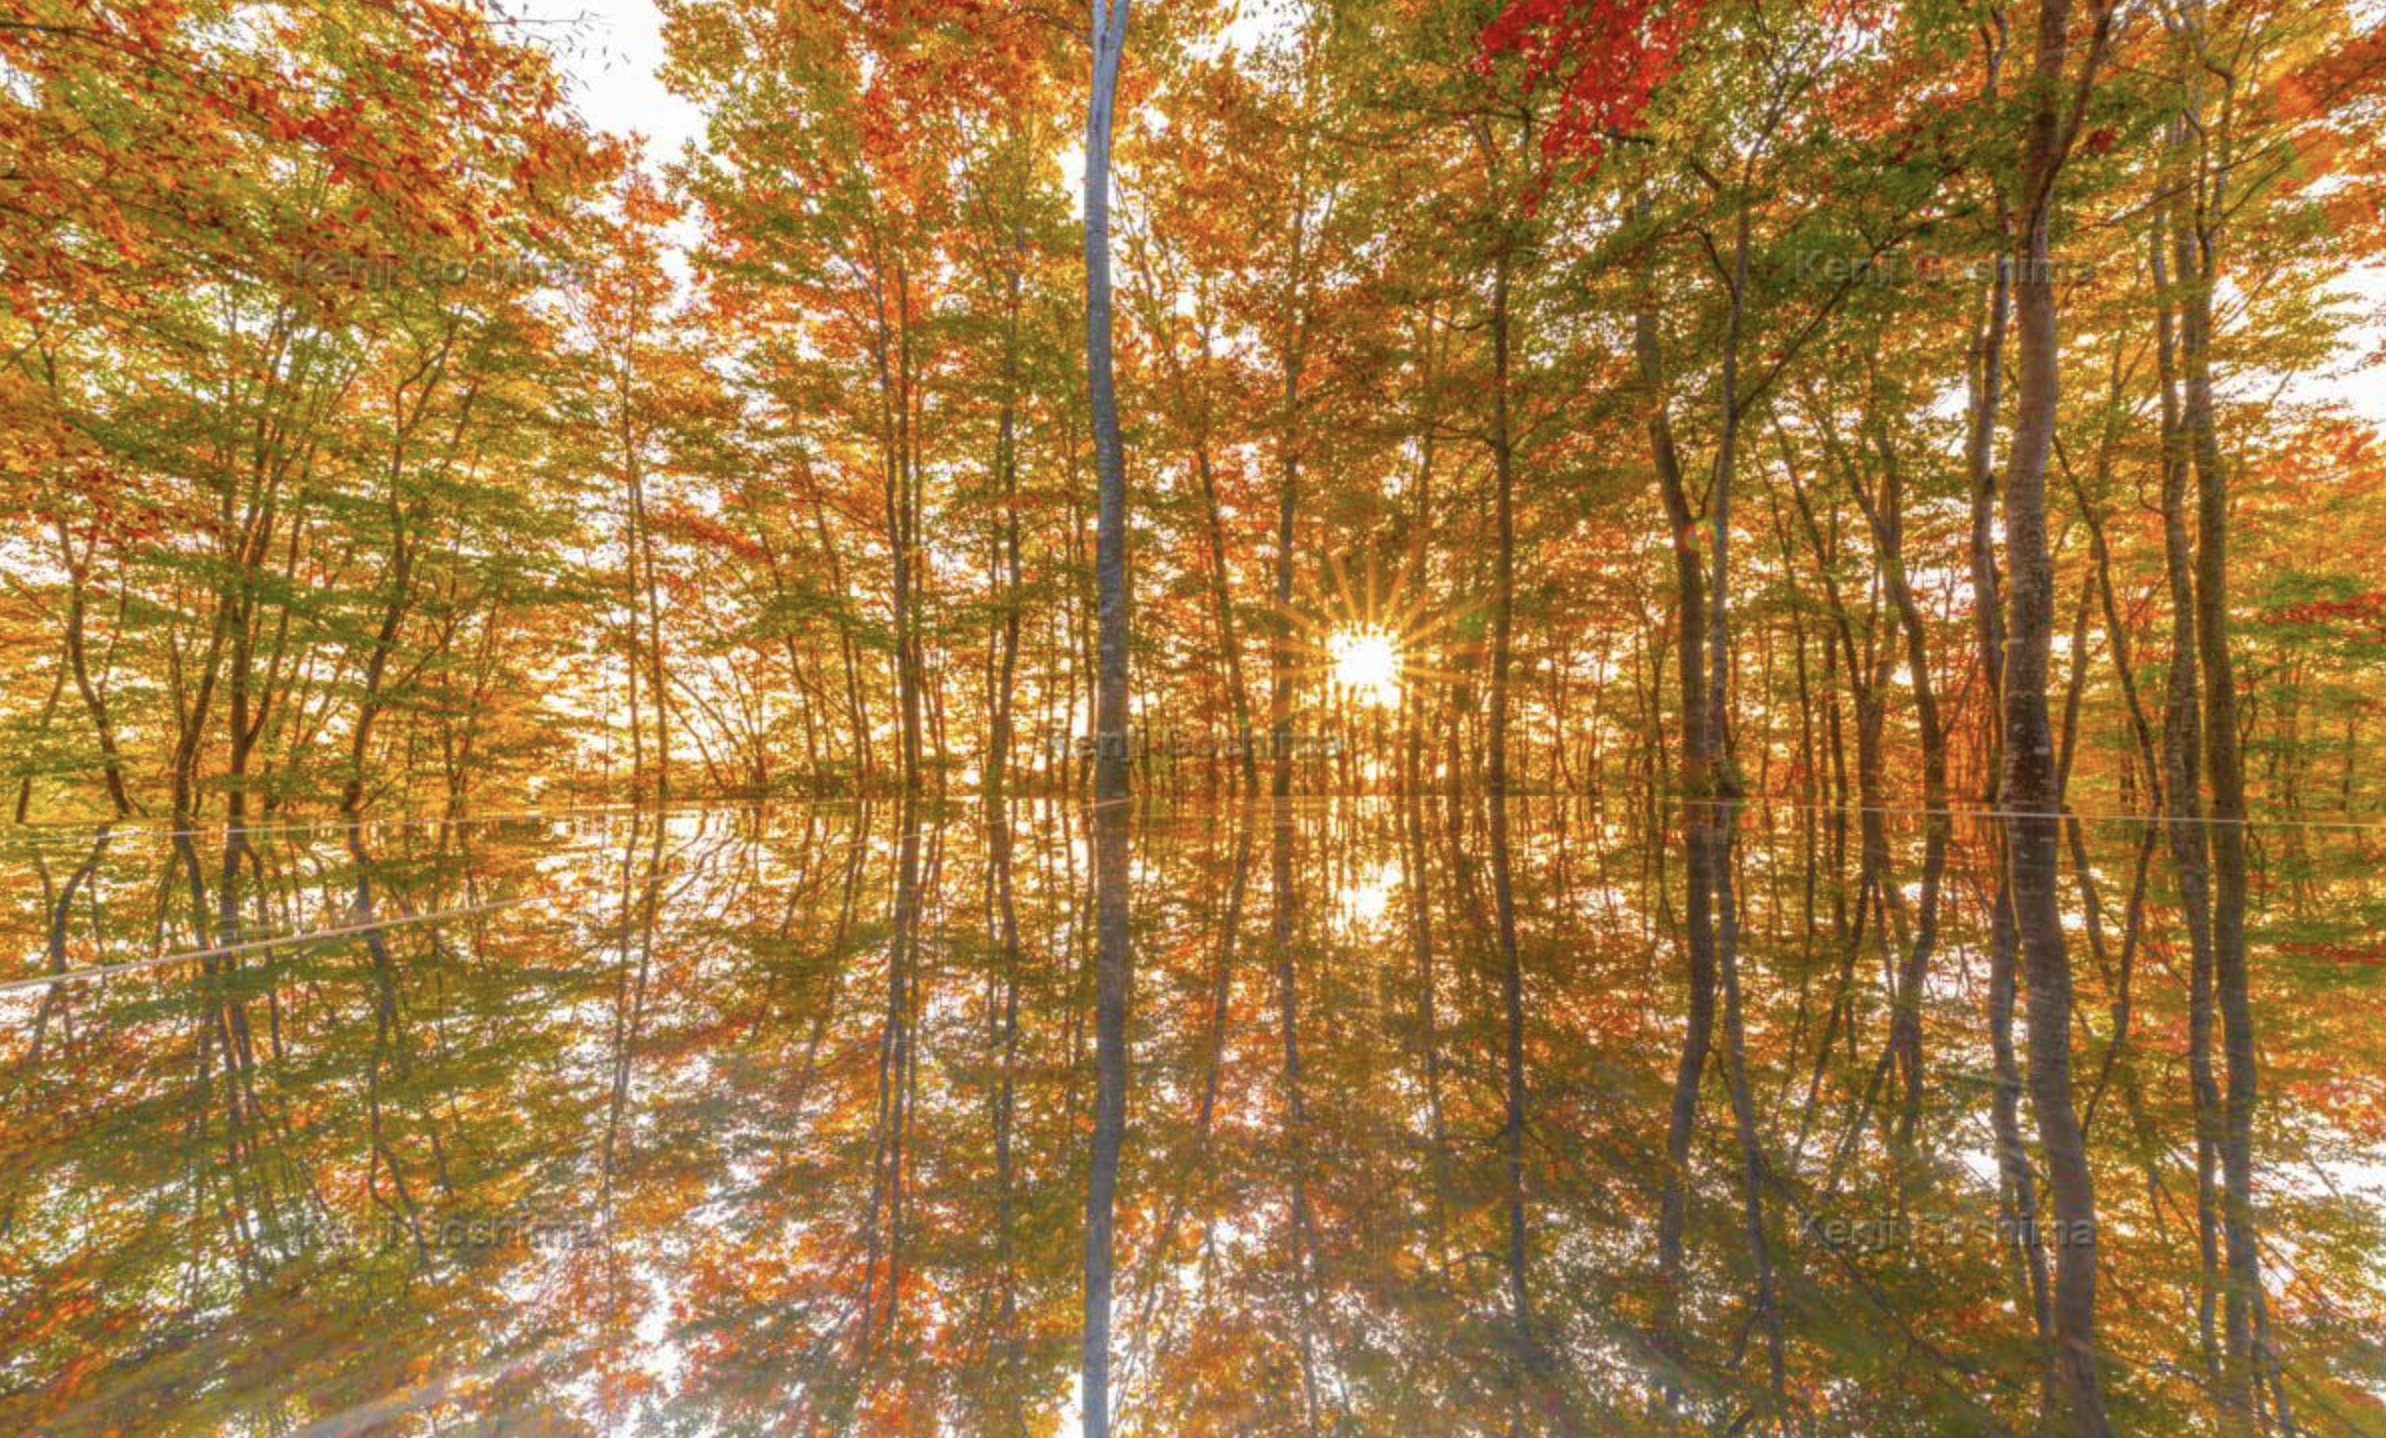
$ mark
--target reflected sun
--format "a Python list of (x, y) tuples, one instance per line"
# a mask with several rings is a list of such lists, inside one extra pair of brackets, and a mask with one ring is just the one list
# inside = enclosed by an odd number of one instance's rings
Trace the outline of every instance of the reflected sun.
[(1377, 626), (1355, 626), (1336, 630), (1326, 641), (1335, 683), (1362, 703), (1389, 708), (1397, 703), (1402, 663), (1397, 637), (1388, 630)]

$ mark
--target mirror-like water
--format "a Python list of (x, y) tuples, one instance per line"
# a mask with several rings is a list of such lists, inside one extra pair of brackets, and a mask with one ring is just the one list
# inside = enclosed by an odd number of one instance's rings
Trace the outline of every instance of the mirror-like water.
[[(2033, 1432), (2048, 1378), (2035, 1289), (2062, 1244), (2094, 1242), (2098, 1355), (2118, 1432), (2211, 1429), (2232, 1301), (2256, 1330), (2261, 1422), (2317, 1434), (2380, 1433), (2386, 1380), (2386, 999), (2378, 836), (2352, 829), (2255, 830), (2249, 1004), (2260, 1060), (2248, 1223), (2263, 1267), (2259, 1301), (2230, 1285), (2218, 1190), (2227, 1136), (2200, 1132), (2190, 1051), (2196, 979), (2163, 852), (2143, 824), (2086, 822), (2066, 834), (2062, 895), (2075, 987), (2070, 1080), (2096, 1191), (2092, 1234), (2056, 1224), (2026, 1085), (2027, 991), (2010, 1061), (1994, 1040), (1994, 829), (1959, 819), (1930, 895), (1918, 816), (1886, 815), (1868, 865), (1863, 826), (1826, 812), (1759, 808), (1741, 816), (1731, 856), (1737, 964), (1716, 1008), (1692, 1003), (1680, 844), (1648, 815), (1518, 803), (1498, 836), (1482, 808), (1376, 800), (1149, 813), (1135, 821), (1130, 1095), (1118, 1179), (1112, 1386), (1123, 1433), (1723, 1433), (1772, 1411), (1799, 1431), (1857, 1434)], [(47, 834), (0, 849), (0, 1433), (1073, 1433), (1094, 1081), (1094, 895), (1081, 813), (1023, 804), (1003, 814), (856, 807), (600, 814), (455, 825)]]

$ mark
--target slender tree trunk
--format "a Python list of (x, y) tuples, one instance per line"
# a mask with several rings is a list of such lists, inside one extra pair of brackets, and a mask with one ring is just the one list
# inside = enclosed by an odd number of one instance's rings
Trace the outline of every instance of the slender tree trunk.
[(1741, 400), (1739, 378), (1740, 342), (1746, 310), (1751, 240), (1750, 159), (1741, 172), (1727, 295), (1726, 330), (1718, 397), (1720, 431), (1714, 464), (1710, 518), (1712, 562), (1707, 748), (1720, 802), (1711, 807), (1715, 933), (1724, 1027), (1726, 1077), (1741, 1155), (1743, 1221), (1755, 1286), (1755, 1312), (1765, 1337), (1772, 1419), (1777, 1422), (1785, 1400), (1785, 1366), (1771, 1255), (1762, 1212), (1766, 1169), (1747, 1076), (1737, 944), (1739, 909), (1734, 890), (1735, 802), (1743, 790), (1733, 754), (1730, 696), (1733, 660), (1730, 601), (1731, 499), (1736, 470)]
[(2164, 216), (2156, 213), (2149, 260), (2155, 291), (2161, 410), (2161, 511), (2167, 588), (2171, 603), (2171, 659), (2163, 722), (2165, 829), (2191, 952), (2188, 1055), (2196, 1140), (2199, 1250), (2198, 1325), (2203, 1360), (2216, 1395), (2223, 1393), (2216, 1325), (2219, 1273), (2217, 1165), (2221, 1136), (2219, 1091), (2212, 1064), (2214, 966), (2208, 838), (2201, 791), (2201, 708), (2193, 543), (2185, 511), (2191, 466), (2178, 393), (2175, 332)]
[(994, 462), (997, 495), (1001, 513), (997, 519), (994, 568), (1003, 593), (996, 640), (997, 656), (992, 695), (988, 758), (984, 778), (986, 795), (997, 803), (1005, 797), (1015, 732), (1015, 690), (1024, 604), (1021, 534), (1017, 490), (1017, 418), (1020, 348), (1019, 329), (1024, 267), (1028, 260), (1024, 221), (1014, 221), (1004, 276), (1004, 322), (1001, 399)]
[(1919, 1123), (1923, 1089), (1921, 999), (1937, 935), (1941, 890), (1950, 835), (1946, 746), (1929, 659), (1927, 625), (1911, 586), (1903, 554), (1904, 473), (1885, 419), (1876, 409), (1869, 423), (1883, 474), (1877, 497), (1856, 483), (1855, 492), (1871, 531), (1884, 586), (1898, 617), (1923, 754), (1926, 817), (1924, 862), (1917, 917), (1899, 972), (1891, 1047), (1906, 1079), (1897, 1133), (1901, 1150), (1911, 1146)]
[[(1696, 1129), (1700, 1081), (1711, 1043), (1717, 987), (1712, 905), (1716, 859), (1711, 797), (1714, 772), (1704, 740), (1712, 730), (1707, 715), (1704, 577), (1695, 540), (1695, 525), (1670, 422), (1657, 323), (1653, 258), (1643, 276), (1635, 323), (1637, 365), (1645, 396), (1649, 442), (1670, 527), (1676, 579), (1677, 655), (1681, 701), (1679, 781), (1687, 876), (1684, 947), (1689, 988), (1686, 1021), (1668, 1116), (1667, 1159), (1657, 1244), (1662, 1292), (1660, 1322), (1680, 1362), (1687, 1342), (1680, 1319), (1692, 1140)], [(1646, 216), (1645, 202), (1635, 202), (1636, 217)]]
[[(2222, 1415), (2224, 1428), (2250, 1432), (2257, 1420), (2266, 1319), (2258, 1239), (2252, 1205), (2252, 1126), (2258, 1091), (2257, 1060), (2250, 1005), (2245, 917), (2248, 889), (2244, 768), (2230, 637), (2227, 473), (2218, 438), (2212, 373), (2213, 311), (2230, 150), (2225, 101), (2220, 133), (2211, 134), (2200, 100), (2203, 56), (2189, 61), (2188, 94), (2179, 137), (2196, 136), (2197, 150), (2189, 187), (2175, 187), (2171, 231), (2181, 392), (2180, 420), (2196, 483), (2195, 637), (2202, 682), (2204, 758), (2211, 796), (2210, 831), (2213, 984), (2221, 1023), (2224, 1066), (2220, 1150), (2223, 1185), (2223, 1232), (2228, 1278), (2223, 1306), (2225, 1353)], [(2201, 51), (2201, 7), (2189, 8), (2186, 37)]]
[(1491, 674), (1487, 769), (1487, 788), (1493, 805), (1503, 804), (1507, 796), (1510, 695), (1509, 671), (1512, 657), (1514, 562), (1514, 456), (1510, 391), (1512, 358), (1511, 305), (1514, 259), (1510, 245), (1504, 240), (1495, 259), (1490, 323), (1493, 345), (1492, 417), (1489, 434), (1496, 483)]
[(1116, 406), (1111, 349), (1112, 311), (1108, 224), (1113, 114), (1131, 0), (1094, 0), (1092, 28), (1093, 74), (1087, 119), (1084, 242), (1087, 283), (1087, 364), (1099, 492), (1096, 575), (1099, 634), (1094, 822), (1098, 944), (1096, 1012), (1097, 1084), (1093, 1146), (1087, 1189), (1080, 1400), (1085, 1438), (1106, 1438), (1110, 1430), (1109, 1350), (1113, 1269), (1113, 1207), (1126, 1113), (1128, 1061), (1126, 1025), (1131, 967), (1129, 947), (1128, 708), (1129, 626), (1124, 455)]
[[(127, 790), (113, 715), (107, 698), (92, 676), (87, 643), (87, 602), (89, 567), (97, 544), (96, 532), (77, 557), (70, 536), (61, 522), (57, 532), (61, 556), (65, 562), (69, 580), (66, 627), (66, 656), (77, 690), (92, 721), (102, 757), (105, 787), (117, 818), (129, 817), (134, 807)], [(19, 801), (18, 820), (23, 822), (25, 804)]]
[[(2073, 1102), (2070, 1066), (2071, 976), (2057, 882), (2061, 793), (2047, 698), (2054, 611), (2054, 581), (2047, 529), (2046, 480), (2060, 397), (2060, 351), (2051, 245), (2058, 179), (2080, 116), (2064, 108), (2076, 80), (2070, 73), (2072, 0), (2040, 0), (2020, 178), (2021, 216), (2013, 281), (2019, 385), (2004, 504), (2004, 535), (2009, 571), (2003, 699), (2002, 806), (2009, 811), (2007, 857), (2014, 916), (2028, 988), (2028, 1080), (2049, 1174), (2055, 1245), (2052, 1342), (2070, 1429), (2077, 1438), (2101, 1438), (2109, 1432), (2099, 1373), (2096, 1334), (2096, 1207), (2088, 1159)], [(2106, 16), (2099, 11), (2096, 38), (2083, 62), (2088, 82), (2101, 65)]]
[(1292, 429), (1301, 399), (1302, 363), (1297, 338), (1286, 360), (1283, 397), (1285, 413), (1280, 462), (1273, 589), (1276, 612), (1276, 642), (1271, 666), (1270, 718), (1271, 795), (1281, 798), (1291, 793), (1293, 747), (1291, 731), (1294, 635), (1291, 614), (1294, 561), (1292, 552), (1299, 493), (1299, 455)]
[[(2008, 258), (1999, 252), (1975, 339), (1970, 371), (1970, 402), (1966, 449), (1971, 511), (1969, 556), (1975, 623), (1981, 657), (1981, 672), (1991, 712), (2001, 714), (2005, 659), (2005, 631), (1994, 525), (1999, 490), (1994, 451), (2001, 397), (2010, 288)], [(2000, 723), (1987, 726), (1990, 756), (1983, 773), (1986, 796), (1993, 802), (2001, 781)]]

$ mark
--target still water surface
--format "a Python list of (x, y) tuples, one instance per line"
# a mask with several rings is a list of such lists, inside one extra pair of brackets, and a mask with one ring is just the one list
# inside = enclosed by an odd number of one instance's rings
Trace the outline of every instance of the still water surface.
[[(1084, 1204), (1093, 1107), (1093, 909), (1085, 822), (1073, 805), (918, 811), (889, 806), (597, 813), (442, 825), (42, 834), (0, 848), (0, 1434), (1074, 1433)], [(1479, 809), (1375, 800), (1150, 812), (1135, 821), (1131, 1091), (1119, 1186), (1113, 1382), (1121, 1432), (1152, 1434), (1724, 1433), (1770, 1408), (1767, 1335), (1780, 1332), (1786, 1429), (1828, 1434), (2032, 1433), (2044, 1374), (2014, 1199), (2000, 1178), (1987, 989), (1992, 832), (1959, 823), (1920, 1006), (1923, 1066), (1912, 1082), (1889, 1041), (1921, 880), (1919, 823), (1891, 815), (1887, 887), (1863, 886), (1853, 824), (1794, 808), (1744, 814), (1734, 849), (1745, 1057), (1772, 1302), (1762, 1303), (1721, 1033), (1701, 1071), (1676, 1256), (1660, 1240), (1687, 1004), (1678, 841), (1650, 833), (1651, 813), (1515, 804), (1502, 856)], [(2262, 1057), (2254, 1158), (2268, 1335), (2262, 1421), (2315, 1434), (2386, 1434), (2386, 964), (2382, 834), (2329, 828), (2258, 830), (2251, 1003)], [(2116, 1432), (2201, 1433), (2215, 1421), (2183, 942), (2162, 851), (2136, 822), (2083, 823), (2063, 883), (2076, 983), (2075, 1089), (2096, 1180), (2100, 1347)], [(1515, 903), (1514, 959), (1497, 935), (1500, 884)]]

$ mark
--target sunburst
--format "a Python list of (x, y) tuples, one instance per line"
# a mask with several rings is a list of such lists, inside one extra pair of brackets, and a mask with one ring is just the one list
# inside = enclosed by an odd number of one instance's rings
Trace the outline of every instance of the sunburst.
[(1322, 592), (1312, 573), (1304, 576), (1304, 592), (1278, 610), (1284, 626), (1277, 644), (1296, 684), (1323, 684), (1339, 700), (1361, 708), (1386, 709), (1398, 707), (1407, 688), (1424, 684), (1455, 681), (1462, 676), (1435, 668), (1425, 658), (1437, 647), (1446, 648), (1456, 606), (1436, 605), (1421, 591), (1422, 548), (1412, 549), (1386, 583), (1377, 551), (1369, 547), (1356, 577), (1347, 550), (1328, 553), (1324, 567), (1331, 580), (1333, 593)]

